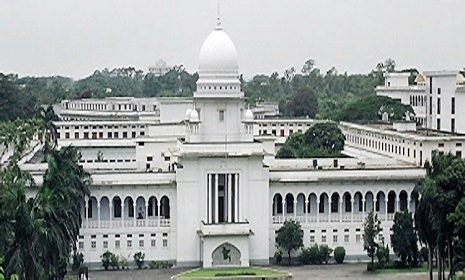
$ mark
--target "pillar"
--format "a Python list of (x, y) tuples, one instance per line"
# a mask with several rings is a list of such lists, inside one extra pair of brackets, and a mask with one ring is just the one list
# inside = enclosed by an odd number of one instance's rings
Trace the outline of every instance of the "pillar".
[(378, 199), (374, 198), (372, 204), (372, 206), (373, 210), (372, 210), (375, 214), (376, 212), (376, 206), (377, 200)]
[(320, 215), (319, 210), (319, 206), (320, 202), (318, 196), (317, 197), (316, 201), (317, 207), (317, 224), (319, 221), (319, 213)]
[(342, 222), (343, 205), (343, 198), (342, 200), (341, 196), (339, 196), (339, 206), (338, 210), (339, 214), (339, 222)]
[(161, 217), (162, 217), (161, 214), (161, 198), (158, 204), (158, 213), (157, 226), (160, 227)]
[(388, 200), (386, 196), (385, 197), (385, 201), (384, 199), (385, 203), (385, 221), (389, 220), (388, 219)]
[(332, 208), (331, 210), (332, 200), (332, 196), (328, 196), (328, 222), (331, 222), (331, 213), (332, 211), (331, 212)]
[(355, 201), (354, 196), (351, 196), (350, 203), (351, 201), (351, 222), (354, 222), (354, 209), (355, 205), (354, 207)]
[(304, 196), (304, 210), (305, 218), (305, 222), (308, 223), (308, 213), (309, 215), (307, 199)]
[(240, 218), (239, 213), (240, 215), (239, 208), (239, 175), (237, 174), (235, 174), (235, 192), (234, 190), (235, 196), (235, 222), (240, 222)]
[(227, 177), (227, 195), (228, 201), (227, 205), (228, 213), (228, 223), (231, 223), (232, 221), (232, 178), (232, 174), (228, 174)]
[(100, 211), (101, 213), (100, 208), (100, 200), (97, 200), (97, 210), (98, 224), (98, 228), (100, 228), (100, 218), (101, 220), (100, 215)]
[(215, 209), (214, 221), (212, 222), (217, 223), (218, 223), (219, 219), (218, 202), (218, 192), (219, 188), (218, 184), (219, 174), (216, 174), (215, 179), (215, 183), (214, 200), (214, 211)]
[(124, 219), (125, 211), (124, 204), (124, 200), (121, 200), (121, 224), (123, 228), (124, 226)]
[(398, 195), (396, 195), (395, 208), (395, 212), (399, 212), (399, 204), (400, 200)]
[(362, 198), (362, 221), (366, 220), (365, 219), (365, 212), (366, 208), (365, 210), (366, 203), (366, 199), (364, 198)]
[(148, 226), (148, 214), (149, 204), (149, 200), (145, 200), (145, 226)]
[(89, 228), (88, 214), (88, 210), (89, 206), (88, 205), (89, 201), (88, 197), (85, 197), (85, 212), (84, 214), (86, 222), (86, 228)]
[(133, 217), (134, 225), (132, 226), (136, 226), (137, 210), (137, 199), (135, 200), (133, 200)]
[(294, 216), (294, 220), (296, 219), (297, 205), (297, 200), (295, 197), (293, 202), (294, 206), (293, 211)]
[(113, 208), (112, 199), (110, 200), (109, 198), (109, 203), (110, 213), (109, 218), (110, 216), (110, 228), (114, 227), (113, 226), (112, 219), (113, 221), (113, 213), (114, 215)]
[(212, 180), (212, 175), (210, 174), (208, 174), (207, 191), (207, 196), (208, 200), (207, 205), (207, 223), (212, 223), (212, 183), (211, 178)]

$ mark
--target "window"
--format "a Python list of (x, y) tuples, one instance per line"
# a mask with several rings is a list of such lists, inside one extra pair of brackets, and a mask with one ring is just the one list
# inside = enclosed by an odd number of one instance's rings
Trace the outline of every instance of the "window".
[(321, 237), (321, 241), (322, 243), (326, 243), (326, 236), (325, 235)]
[(139, 240), (139, 247), (144, 247), (144, 240)]
[(157, 240), (153, 239), (151, 241), (151, 247), (156, 247), (156, 241)]
[(70, 133), (68, 132), (65, 133), (65, 138), (68, 139), (70, 138)]
[(115, 249), (119, 249), (120, 247), (120, 240), (115, 240)]
[(451, 119), (451, 132), (454, 133), (455, 131), (455, 119)]
[(441, 88), (438, 88), (437, 90), (437, 94), (440, 95), (441, 93)]
[(114, 138), (118, 138), (119, 137), (118, 132), (114, 132)]
[(151, 156), (147, 156), (147, 161), (153, 161), (153, 157)]
[(96, 248), (96, 241), (91, 241), (91, 248), (94, 249)]
[(84, 132), (84, 139), (89, 139), (89, 132)]
[(461, 158), (462, 158), (462, 152), (460, 151), (456, 151), (456, 157)]
[(220, 122), (224, 122), (224, 110), (219, 110), (219, 120)]
[(103, 138), (103, 132), (99, 132), (99, 138)]
[(127, 248), (131, 248), (132, 246), (132, 240), (127, 240)]
[(441, 121), (438, 117), (437, 122), (437, 130), (441, 130)]
[(315, 243), (315, 237), (316, 236), (312, 235), (310, 237), (310, 243)]
[(349, 235), (347, 234), (345, 235), (344, 236), (344, 241), (345, 243), (349, 243)]
[(144, 136), (145, 135), (145, 131), (141, 131), (140, 134), (140, 136)]
[(455, 114), (455, 97), (452, 97), (451, 100), (451, 114)]
[(337, 235), (333, 235), (333, 243), (337, 243), (338, 241), (338, 236)]
[(123, 138), (127, 138), (127, 134), (128, 136), (127, 132), (123, 132)]
[(165, 239), (163, 241), (163, 247), (168, 247), (168, 241), (169, 240)]
[(112, 132), (108, 132), (108, 139), (111, 139), (112, 137)]
[(164, 161), (170, 161), (170, 157), (169, 156), (165, 156), (164, 159)]
[(144, 146), (144, 142), (138, 142), (138, 146)]
[(361, 238), (360, 235), (361, 234), (356, 234), (356, 243), (360, 243)]
[(82, 250), (84, 249), (84, 242), (83, 241), (79, 241), (79, 249)]
[(439, 97), (437, 100), (437, 114), (441, 114), (441, 100)]
[(106, 249), (108, 248), (108, 241), (103, 241), (103, 248)]
[(79, 132), (75, 132), (75, 136), (74, 137), (75, 139), (79, 139)]
[(136, 138), (136, 133), (134, 130), (131, 135), (132, 138)]

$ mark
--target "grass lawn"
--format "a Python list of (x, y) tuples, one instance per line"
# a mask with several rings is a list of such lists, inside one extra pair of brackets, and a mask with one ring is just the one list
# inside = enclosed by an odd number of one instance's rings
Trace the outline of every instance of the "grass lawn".
[(178, 275), (179, 278), (207, 277), (237, 276), (251, 275), (260, 276), (282, 276), (287, 274), (281, 271), (255, 267), (249, 267), (247, 268), (214, 268), (200, 269), (187, 272)]
[[(425, 273), (429, 272), (428, 267), (426, 266), (421, 266), (423, 267), (405, 268), (394, 268), (378, 269), (374, 272), (383, 274), (398, 273), (418, 273), (425, 272)], [(433, 271), (436, 271), (435, 267), (434, 269), (433, 267)]]

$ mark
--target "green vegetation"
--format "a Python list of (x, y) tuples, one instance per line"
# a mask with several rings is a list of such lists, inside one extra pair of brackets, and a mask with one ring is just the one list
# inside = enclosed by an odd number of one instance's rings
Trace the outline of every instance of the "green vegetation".
[[(307, 248), (303, 248), (300, 256), (299, 257), (301, 263), (304, 264), (328, 264), (328, 262), (331, 257), (333, 250), (332, 248), (328, 247), (329, 246), (325, 244), (317, 245), (319, 244), (315, 244)], [(341, 249), (344, 250), (343, 253), (342, 260), (345, 256), (345, 252), (344, 248), (342, 247), (337, 247), (338, 249), (339, 254)]]
[(315, 124), (307, 130), (304, 134), (297, 132), (288, 137), (284, 145), (277, 153), (276, 158), (299, 158), (332, 157), (344, 157), (341, 153), (344, 147), (344, 136), (336, 123), (330, 122), (322, 122)]
[(377, 215), (372, 212), (370, 212), (366, 218), (363, 224), (364, 231), (363, 238), (363, 247), (367, 254), (369, 258), (370, 256), (371, 261), (368, 266), (368, 270), (375, 270), (374, 260), (376, 253), (377, 249), (379, 245), (377, 241), (380, 230), (380, 222), (378, 219)]
[(339, 264), (343, 263), (346, 253), (346, 252), (343, 246), (339, 246), (334, 249), (334, 255), (335, 261)]
[[(78, 163), (80, 155), (74, 147), (63, 147), (59, 150), (56, 149), (56, 139), (53, 135), (53, 127), (47, 119), (54, 114), (48, 113), (42, 119), (18, 120), (11, 122), (0, 123), (0, 132), (3, 147), (14, 146), (14, 151), (13, 155), (0, 171), (0, 233), (0, 256), (5, 257), (4, 268), (6, 278), (13, 274), (22, 275), (26, 279), (63, 279), (66, 272), (69, 257), (77, 240), (82, 220), (80, 204), (89, 193), (90, 176)], [(38, 188), (35, 196), (27, 199), (26, 194), (28, 188), (36, 188), (32, 175), (19, 168), (18, 161), (28, 148), (33, 135), (42, 135), (44, 160), (49, 166), (44, 175), (42, 186)]]
[(303, 231), (299, 222), (292, 220), (286, 220), (282, 226), (277, 232), (276, 241), (277, 245), (287, 251), (288, 255), (288, 263), (290, 266), (291, 260), (291, 251), (299, 249), (303, 246)]
[(169, 261), (150, 261), (149, 263), (149, 267), (152, 269), (169, 268), (173, 267), (173, 263)]
[(281, 271), (262, 268), (254, 267), (250, 267), (246, 268), (215, 268), (201, 269), (190, 271), (176, 276), (181, 279), (186, 278), (212, 277), (237, 276), (255, 275), (258, 276), (282, 276), (287, 274)]
[(417, 245), (418, 239), (414, 229), (414, 224), (411, 213), (406, 211), (404, 212), (397, 212), (394, 217), (394, 224), (392, 229), (393, 233), (391, 236), (391, 242), (393, 250), (401, 260), (403, 266), (414, 267), (418, 266), (420, 263), (420, 257)]
[(145, 256), (145, 253), (141, 252), (136, 252), (133, 257), (135, 262), (139, 269), (143, 268)]
[(437, 279), (445, 279), (446, 265), (449, 269), (449, 278), (452, 277), (457, 270), (462, 270), (465, 266), (465, 221), (463, 217), (465, 216), (465, 161), (449, 153), (441, 156), (437, 151), (433, 151), (431, 161), (425, 163), (426, 175), (424, 179), (419, 185), (419, 190), (421, 198), (417, 207), (415, 218), (415, 226), (418, 231), (418, 235), (421, 242), (427, 245), (429, 252), (430, 279), (433, 279), (432, 266), (433, 262), (432, 259), (434, 254), (437, 253), (438, 274)]

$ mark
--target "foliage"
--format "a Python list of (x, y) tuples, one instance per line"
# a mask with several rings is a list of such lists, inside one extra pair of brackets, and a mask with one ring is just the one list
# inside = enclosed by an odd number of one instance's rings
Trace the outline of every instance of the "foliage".
[(410, 212), (404, 211), (406, 212), (397, 212), (394, 217), (393, 233), (391, 236), (391, 242), (393, 250), (400, 258), (404, 266), (408, 266), (413, 267), (419, 265), (419, 254), (417, 245), (418, 241), (416, 233), (414, 229), (412, 216)]
[[(331, 258), (331, 253), (334, 251), (325, 244), (320, 245), (316, 244), (313, 245), (307, 248), (302, 248), (302, 251), (299, 257), (300, 261), (304, 264), (327, 264), (330, 258)], [(345, 256), (345, 252), (344, 248), (340, 247), (344, 250), (344, 254)], [(339, 248), (339, 252), (341, 252)]]
[(120, 256), (119, 256), (115, 254), (111, 253), (110, 258), (110, 263), (109, 263), (113, 270), (114, 269), (115, 269), (119, 270), (120, 268)]
[(367, 252), (367, 254), (371, 259), (372, 268), (374, 268), (374, 258), (378, 247), (378, 243), (377, 241), (380, 230), (380, 222), (378, 219), (377, 215), (372, 212), (370, 212), (367, 216), (363, 224), (364, 231), (363, 238), (364, 243), (363, 247)]
[[(89, 195), (90, 176), (78, 165), (79, 155), (76, 149), (71, 147), (63, 147), (57, 151), (50, 145), (47, 162), (48, 168), (43, 176), (42, 184), (34, 197), (26, 199), (26, 188), (36, 187), (30, 174), (21, 170), (17, 164), (20, 157), (30, 146), (30, 140), (44, 122), (33, 120), (5, 123), (0, 126), (0, 134), (4, 136), (2, 144), (6, 147), (9, 143), (14, 143), (14, 152), (7, 164), (0, 172), (0, 229), (0, 255), (5, 256), (5, 271), (6, 275), (16, 274), (23, 275), (26, 279), (63, 278), (66, 271), (67, 262), (73, 248), (72, 244), (76, 244), (82, 219), (80, 212), (81, 208), (80, 202), (84, 200), (84, 196)], [(49, 132), (47, 128), (42, 131)]]
[(73, 253), (73, 257), (72, 270), (74, 271), (76, 271), (80, 268), (84, 261), (84, 256), (82, 252), (78, 252), (74, 251)]
[(288, 137), (284, 145), (277, 153), (276, 158), (304, 158), (327, 157), (342, 157), (341, 151), (344, 149), (344, 142), (345, 138), (336, 123), (330, 122), (319, 122), (310, 127), (304, 134), (297, 132)]
[(389, 263), (389, 256), (390, 252), (389, 247), (388, 245), (384, 246), (383, 244), (379, 244), (377, 250), (376, 255), (378, 262), (378, 267), (382, 269), (385, 268), (386, 268)]
[(276, 241), (278, 246), (284, 249), (288, 252), (289, 266), (291, 261), (290, 255), (292, 250), (297, 250), (303, 246), (303, 231), (299, 222), (292, 220), (286, 220), (281, 228), (277, 232)]
[(23, 120), (31, 118), (36, 114), (36, 108), (37, 104), (35, 98), (31, 94), (20, 89), (18, 84), (16, 82), (18, 76), (12, 75), (5, 75), (1, 73), (0, 74), (0, 121), (13, 121), (17, 119), (23, 119)]
[(276, 263), (279, 265), (281, 263), (282, 259), (283, 252), (282, 252), (279, 248), (275, 251), (274, 256), (276, 260)]
[(399, 101), (386, 96), (377, 96), (372, 96), (354, 99), (353, 101), (347, 103), (338, 113), (335, 118), (338, 121), (361, 122), (379, 121), (385, 111), (388, 115), (390, 120), (405, 120), (406, 115), (411, 116), (415, 115), (413, 109), (410, 105), (403, 104)]
[[(121, 268), (121, 269), (125, 270), (123, 269), (128, 269), (129, 271), (129, 265), (128, 258), (121, 254), (118, 257), (119, 265)], [(119, 269), (119, 267), (116, 268)], [(129, 254), (128, 257), (130, 256)]]
[(345, 248), (341, 246), (337, 246), (334, 250), (334, 255), (335, 261), (339, 264), (343, 263), (346, 253)]
[(293, 117), (300, 117), (315, 118), (317, 111), (317, 97), (315, 93), (312, 89), (306, 88), (300, 88), (296, 93), (292, 95), (288, 103), (284, 105), (281, 109), (282, 109), (284, 114)]
[(328, 264), (329, 259), (331, 258), (331, 254), (333, 251), (333, 249), (329, 248), (329, 246), (325, 244), (321, 244), (319, 248), (319, 254), (322, 261), (323, 262), (326, 264)]
[(451, 154), (440, 155), (437, 151), (433, 151), (431, 161), (425, 162), (426, 175), (419, 186), (421, 194), (421, 199), (417, 208), (415, 219), (416, 226), (418, 230), (420, 241), (425, 242), (429, 251), (430, 280), (432, 277), (432, 257), (433, 251), (437, 251), (438, 275), (439, 280), (445, 278), (445, 272), (444, 261), (447, 260), (447, 264), (450, 269), (450, 278), (454, 273), (456, 268), (460, 266), (465, 254), (464, 236), (461, 232), (460, 219), (461, 215), (457, 216), (454, 215), (464, 196), (465, 192), (465, 162)]
[(107, 250), (101, 256), (102, 265), (106, 271), (109, 267), (111, 262), (111, 257), (114, 254)]
[(141, 252), (136, 252), (133, 257), (135, 262), (139, 269), (143, 268), (145, 256), (145, 253)]
[(167, 268), (171, 268), (173, 265), (174, 264), (168, 261), (150, 261), (149, 263), (149, 267), (152, 269)]

